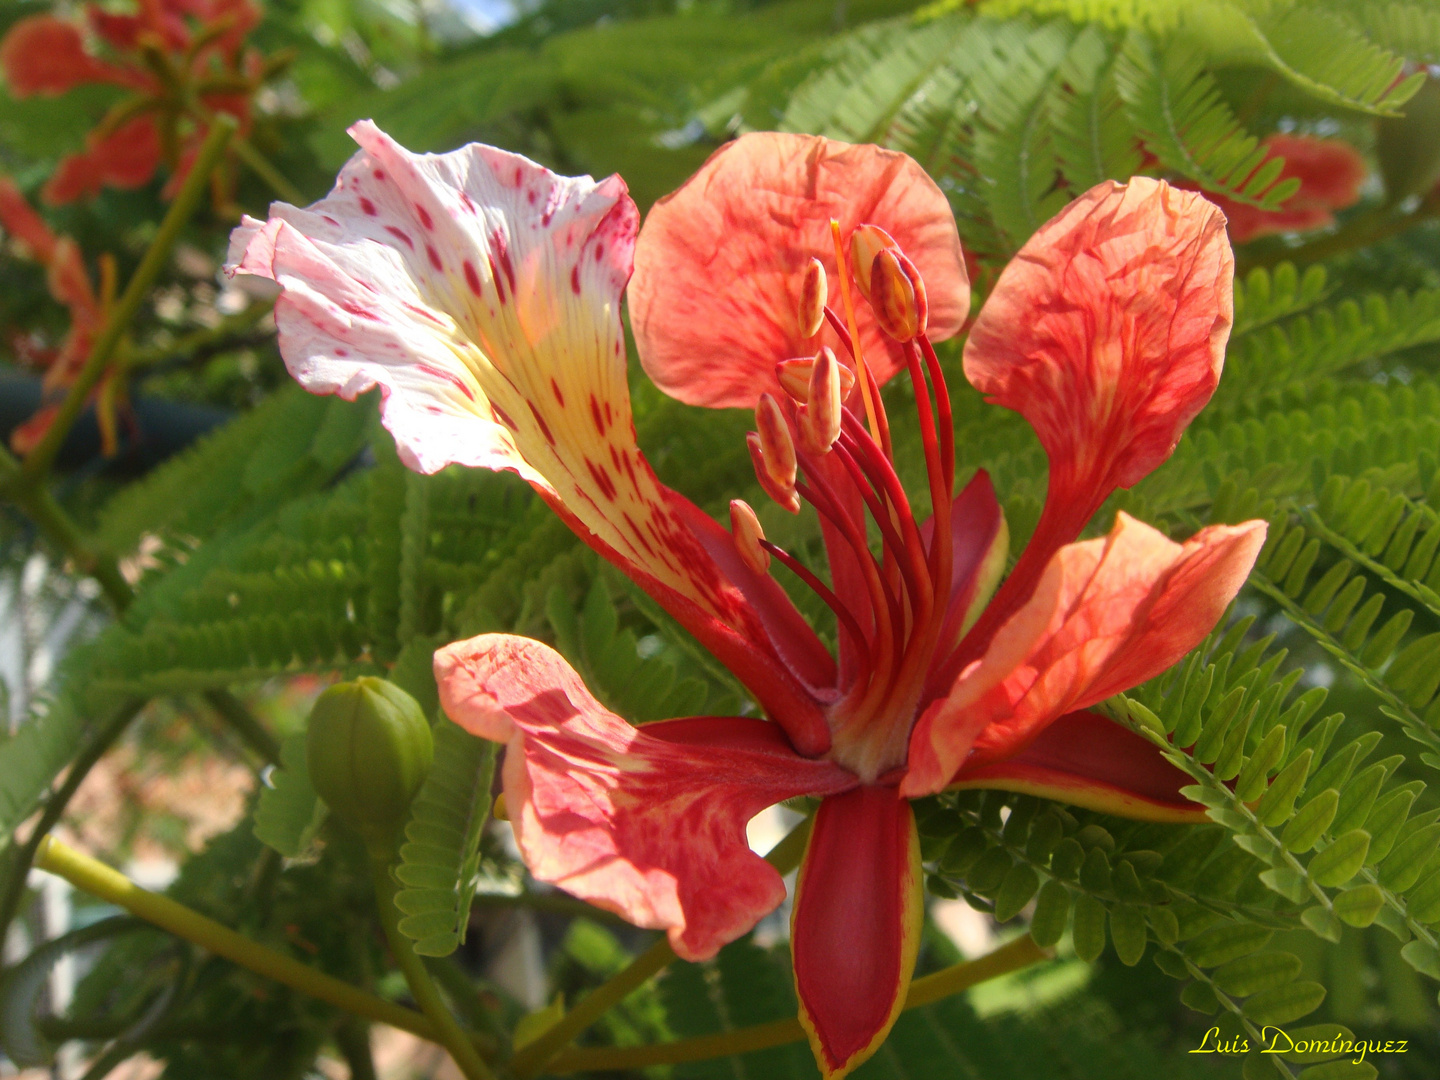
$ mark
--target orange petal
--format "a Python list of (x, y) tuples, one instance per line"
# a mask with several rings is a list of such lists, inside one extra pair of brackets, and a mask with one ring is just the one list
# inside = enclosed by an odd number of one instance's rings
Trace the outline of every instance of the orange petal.
[(1243, 584), (1265, 539), (1264, 521), (1206, 528), (1182, 545), (1121, 512), (1109, 537), (1064, 546), (1050, 561), (1029, 600), (996, 632), (982, 658), (965, 667), (946, 695), (924, 711), (912, 734), (907, 775), (901, 791), (912, 798), (942, 789), (964, 764), (967, 769), (1014, 757), (1055, 719), (1131, 688), (1169, 668), (1208, 634)]
[(995, 789), (1034, 795), (1101, 812), (1134, 819), (1169, 822), (1204, 822), (1207, 818), (1205, 807), (1186, 798), (1180, 789), (1193, 782), (1187, 773), (1168, 762), (1155, 745), (1102, 715), (1083, 711), (1066, 714), (1041, 731), (1036, 739), (1014, 756), (988, 765), (964, 765), (946, 789)]
[(644, 927), (667, 930), (678, 955), (691, 960), (707, 959), (777, 906), (786, 895), (780, 875), (747, 846), (746, 822), (766, 806), (800, 794), (825, 794), (853, 787), (855, 778), (836, 764), (797, 756), (777, 725), (753, 718), (697, 717), (635, 727), (599, 705), (561, 655), (539, 642), (508, 635), (486, 635), (448, 645), (435, 654), (435, 676), (445, 714), (474, 735), (507, 744), (504, 771), (505, 804), (523, 857), (533, 875)]
[[(817, 343), (841, 348), (830, 327), (822, 327), (818, 338), (805, 338), (798, 314), (807, 265), (817, 258), (832, 279), (837, 271), (828, 222), (835, 217), (846, 236), (863, 222), (878, 225), (891, 235), (923, 275), (930, 302), (930, 336), (937, 341), (957, 333), (969, 313), (969, 286), (954, 220), (945, 196), (914, 160), (871, 145), (851, 145), (815, 136), (753, 132), (721, 147), (689, 181), (650, 210), (637, 243), (634, 274), (628, 290), (632, 326), (643, 366), (663, 391), (687, 403), (716, 407), (752, 407), (761, 392), (775, 389), (774, 365), (785, 358), (815, 353)], [(904, 366), (903, 348), (879, 333), (865, 304), (858, 313), (866, 360), (882, 382)]]
[(1035, 429), (1051, 460), (1049, 515), (1064, 514), (1066, 539), (1073, 538), (1110, 491), (1135, 484), (1168, 457), (1188, 424), (1208, 401), (1219, 379), (1233, 315), (1233, 259), (1219, 211), (1201, 196), (1143, 176), (1123, 185), (1106, 181), (1080, 197), (1034, 234), (1004, 271), (969, 335), (964, 354), (965, 375), (991, 401), (1022, 413)]

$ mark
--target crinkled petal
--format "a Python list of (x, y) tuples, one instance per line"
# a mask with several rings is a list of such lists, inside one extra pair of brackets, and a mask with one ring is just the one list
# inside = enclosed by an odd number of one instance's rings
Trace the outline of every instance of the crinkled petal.
[(513, 470), (534, 485), (585, 539), (637, 580), (736, 671), (807, 752), (822, 753), (829, 739), (817, 706), (770, 641), (760, 618), (675, 508), (680, 497), (661, 487), (635, 442), (619, 308), (631, 261), (638, 214), (619, 179), (563, 178), (517, 155), (475, 144), (445, 155), (412, 155), (367, 121), (350, 130), (363, 149), (345, 166), (331, 194), (305, 211), (276, 203), (266, 224), (248, 221), (232, 238), (231, 271), (273, 279), (285, 289), (275, 308), (281, 351), (292, 374), (310, 391), (352, 397), (378, 385), (384, 394), (383, 417), (407, 466), (430, 473), (450, 463)]
[(598, 704), (563, 657), (541, 643), (507, 635), (486, 635), (444, 647), (435, 654), (435, 673), (444, 712), (468, 731), (508, 745), (504, 769), (506, 804), (523, 857), (533, 875), (644, 927), (667, 930), (678, 955), (691, 960), (705, 960), (780, 904), (786, 893), (779, 873), (747, 847), (745, 823), (766, 806), (802, 794), (825, 795), (855, 786), (854, 776), (829, 762), (799, 757), (775, 724), (747, 718), (697, 718), (633, 727)]
[(942, 789), (962, 766), (977, 767), (1014, 756), (1061, 715), (1085, 708), (1163, 672), (1206, 637), (1243, 584), (1265, 539), (1265, 522), (1206, 528), (1182, 545), (1122, 513), (1108, 537), (1064, 546), (1051, 560), (1029, 600), (997, 631), (983, 657), (966, 667), (945, 696), (924, 711), (911, 736), (909, 766), (901, 791), (913, 798)]
[(1105, 182), (1081, 196), (1036, 232), (1004, 270), (969, 335), (963, 356), (967, 379), (991, 401), (1022, 413), (1035, 429), (1051, 460), (1049, 512), (1085, 513), (1065, 539), (1072, 539), (1107, 495), (1117, 487), (1130, 487), (1164, 461), (1216, 387), (1233, 318), (1233, 259), (1219, 210), (1200, 196), (1143, 176), (1124, 184)]
[[(720, 147), (687, 183), (653, 206), (641, 231), (628, 299), (637, 348), (646, 371), (665, 392), (687, 403), (715, 407), (753, 407), (762, 391), (778, 392), (773, 365), (785, 358), (813, 354), (822, 343), (841, 348), (828, 326), (815, 338), (801, 337), (797, 309), (804, 269), (813, 257), (822, 261), (830, 278), (832, 305), (840, 310), (830, 218), (840, 221), (844, 237), (863, 222), (885, 228), (920, 271), (929, 296), (929, 334), (936, 341), (956, 334), (969, 314), (969, 285), (954, 219), (945, 196), (915, 161), (900, 153), (868, 145), (849, 145), (817, 136), (753, 132)], [(864, 352), (877, 378), (885, 380), (905, 365), (902, 348), (879, 332), (863, 299), (856, 298)]]
[(817, 812), (797, 884), (792, 918), (791, 941), (799, 1014), (825, 1080), (838, 1080), (867, 1060), (887, 1036), (903, 1006), (913, 971), (924, 915), (919, 844), (911, 805), (891, 787), (866, 786), (825, 799)]
[(1166, 822), (1197, 822), (1206, 820), (1205, 807), (1186, 798), (1180, 789), (1193, 782), (1185, 772), (1170, 763), (1153, 744), (1104, 716), (1084, 711), (1066, 714), (1043, 729), (1035, 739), (1015, 756), (983, 765), (964, 765), (948, 786), (949, 790), (996, 789), (1034, 795), (1121, 817)]

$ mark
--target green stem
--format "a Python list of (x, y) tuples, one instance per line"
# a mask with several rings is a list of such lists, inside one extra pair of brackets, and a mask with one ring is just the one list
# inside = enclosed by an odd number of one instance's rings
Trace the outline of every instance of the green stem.
[(210, 176), (236, 129), (234, 118), (217, 117), (198, 154), (193, 167), (161, 222), (156, 234), (97, 338), (85, 363), (61, 404), (53, 422), (22, 464), (21, 485), (35, 485), (47, 474), (64, 440), (86, 404), (90, 392), (104, 374), (124, 334), (139, 310), (155, 280), (168, 261), (182, 230), (199, 204)]
[(416, 1002), (435, 1027), (439, 1043), (444, 1046), (468, 1080), (494, 1080), (494, 1075), (479, 1054), (469, 1037), (459, 1026), (410, 941), (398, 928), (398, 911), (394, 902), (397, 888), (390, 872), (390, 859), (373, 850), (370, 856), (377, 908), (394, 958), (404, 975)]
[[(534, 1040), (518, 1050), (511, 1062), (511, 1071), (522, 1080), (532, 1077), (577, 1036), (603, 1015), (674, 960), (676, 955), (667, 938), (661, 938), (623, 969), (585, 997), (568, 1013)], [(805, 850), (812, 819), (807, 818), (801, 822), (767, 854), (766, 859), (783, 875), (798, 866)]]
[(113, 869), (61, 843), (52, 836), (43, 837), (35, 857), (35, 866), (63, 878), (80, 890), (115, 905), (171, 933), (251, 971), (351, 1013), (410, 1032), (431, 1041), (441, 1042), (434, 1022), (425, 1015), (377, 997), (257, 943), (165, 896), (143, 889)]
[(350, 1071), (350, 1080), (378, 1080), (371, 1049), (368, 1024), (358, 1018), (346, 1015), (335, 1031), (334, 1040)]
[(308, 203), (301, 191), (282, 174), (248, 139), (241, 135), (235, 135), (231, 144), (236, 155), (282, 199), (296, 206), (302, 206)]
[(7, 877), (0, 900), (0, 941), (4, 940), (24, 895), (28, 874), (40, 846), (47, 833), (57, 824), (69, 802), (90, 772), (145, 704), (143, 700), (131, 700), (120, 707), (73, 761), (64, 783), (47, 800), (43, 812), (25, 844), (11, 849), (7, 859)]
[[(549, 1072), (558, 1073), (639, 1070), (653, 1065), (674, 1064), (726, 1057), (803, 1041), (807, 1036), (798, 1019), (791, 1017), (731, 1031), (647, 1046), (570, 1049), (557, 1056), (547, 1067)], [(961, 963), (912, 982), (903, 1009), (918, 1008), (1051, 956), (1026, 935), (977, 960)]]

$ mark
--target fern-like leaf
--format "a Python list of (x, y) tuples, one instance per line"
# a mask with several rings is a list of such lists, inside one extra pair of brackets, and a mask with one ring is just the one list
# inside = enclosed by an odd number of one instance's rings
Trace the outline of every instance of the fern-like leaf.
[(445, 719), (436, 726), (434, 763), (412, 807), (395, 874), (404, 887), (397, 893), (395, 904), (406, 916), (399, 922), (400, 931), (415, 941), (416, 952), (429, 956), (448, 956), (464, 939), (480, 861), (480, 841), (489, 813), (496, 744), (472, 735)]
[(1056, 161), (1072, 192), (1082, 192), (1107, 179), (1125, 180), (1139, 171), (1142, 160), (1113, 77), (1114, 52), (1109, 35), (1093, 24), (1082, 31), (1074, 40), (1059, 69), (1049, 103)]
[(1168, 168), (1187, 177), (1205, 188), (1245, 203), (1273, 210), (1298, 189), (1298, 179), (1279, 181), (1282, 159), (1270, 158), (1255, 137), (1245, 132), (1221, 97), (1213, 78), (1205, 70), (1203, 52), (1180, 38), (1162, 45), (1140, 30), (1130, 32), (1115, 68), (1115, 79), (1130, 118), (1152, 153)]
[(258, 839), (287, 858), (297, 858), (305, 852), (323, 824), (327, 811), (311, 785), (306, 762), (306, 734), (302, 731), (282, 741), (279, 767), (270, 771), (257, 803), (254, 815), (254, 833)]

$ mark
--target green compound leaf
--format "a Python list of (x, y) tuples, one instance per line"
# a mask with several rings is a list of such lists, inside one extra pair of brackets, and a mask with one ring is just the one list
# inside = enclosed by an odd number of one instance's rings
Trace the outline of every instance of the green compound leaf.
[(480, 861), (480, 840), (490, 811), (490, 794), (497, 744), (471, 735), (445, 719), (434, 729), (435, 761), (413, 806), (395, 875), (405, 887), (396, 896), (396, 905), (404, 915), (398, 928), (415, 942), (416, 953), (428, 956), (448, 956), (464, 939)]
[(306, 733), (302, 731), (287, 737), (281, 744), (280, 766), (270, 771), (255, 810), (253, 832), (258, 839), (288, 859), (302, 856), (315, 837), (327, 814), (327, 809), (312, 787), (306, 765)]

